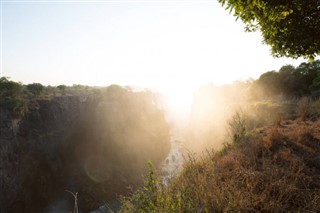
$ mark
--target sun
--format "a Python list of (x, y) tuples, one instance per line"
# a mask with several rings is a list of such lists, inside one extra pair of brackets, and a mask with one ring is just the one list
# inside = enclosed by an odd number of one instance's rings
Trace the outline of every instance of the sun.
[(179, 126), (182, 127), (188, 124), (191, 111), (193, 102), (193, 96), (195, 89), (189, 85), (183, 85), (179, 84), (181, 85), (177, 85), (170, 87), (167, 84), (165, 88), (162, 88), (162, 93), (164, 97), (164, 102), (166, 114), (166, 118), (167, 117), (169, 122)]

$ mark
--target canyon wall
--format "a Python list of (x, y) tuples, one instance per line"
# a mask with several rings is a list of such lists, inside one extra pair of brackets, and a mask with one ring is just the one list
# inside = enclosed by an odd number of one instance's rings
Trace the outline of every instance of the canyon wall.
[(170, 151), (169, 128), (165, 121), (163, 112), (154, 103), (153, 96), (149, 91), (133, 92), (115, 85), (113, 85), (92, 94), (82, 95), (65, 95), (42, 99), (29, 99), (20, 113), (12, 113), (0, 104), (0, 182), (1, 186), (0, 203), (1, 212), (40, 212), (71, 211), (73, 204), (73, 198), (65, 190), (79, 193), (78, 199), (79, 207), (84, 212), (92, 210), (103, 204), (108, 200), (113, 199), (118, 195), (130, 192), (130, 188), (141, 184), (143, 174), (147, 173), (147, 161), (151, 160), (157, 167)]

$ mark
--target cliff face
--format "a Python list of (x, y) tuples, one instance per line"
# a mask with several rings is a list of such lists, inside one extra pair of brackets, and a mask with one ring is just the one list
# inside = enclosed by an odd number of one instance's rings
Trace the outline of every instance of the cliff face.
[(116, 194), (126, 193), (129, 186), (135, 186), (141, 182), (141, 177), (146, 171), (147, 161), (152, 160), (156, 165), (164, 159), (170, 149), (169, 138), (169, 129), (164, 119), (163, 113), (153, 104), (152, 95), (146, 92), (135, 93), (116, 86), (112, 86), (94, 95), (84, 96), (79, 95), (54, 97), (48, 100), (41, 99), (28, 101), (24, 110), (20, 115), (14, 115), (2, 107), (0, 111), (0, 177), (1, 189), (0, 200), (1, 212), (46, 212), (72, 209), (72, 197), (64, 191), (68, 190), (79, 193), (79, 206), (82, 211), (91, 210), (104, 203), (106, 199), (115, 198)]

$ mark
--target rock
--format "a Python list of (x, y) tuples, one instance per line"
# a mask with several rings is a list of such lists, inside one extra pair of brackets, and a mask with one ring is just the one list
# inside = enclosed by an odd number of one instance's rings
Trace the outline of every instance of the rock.
[(156, 166), (163, 160), (170, 150), (169, 133), (169, 128), (164, 118), (163, 112), (155, 106), (147, 92), (131, 92), (119, 87), (114, 87), (104, 93), (91, 95), (87, 97), (73, 95), (51, 97), (51, 99), (41, 99), (29, 101), (29, 106), (24, 114), (17, 118), (4, 109), (0, 109), (0, 178), (2, 187), (0, 201), (0, 212), (38, 212), (47, 208), (53, 200), (60, 198), (67, 199), (69, 203), (73, 204), (65, 194), (65, 190), (79, 191), (79, 209), (86, 212), (99, 207), (108, 199), (113, 199), (116, 195), (129, 192), (128, 186), (142, 183), (142, 173), (147, 172), (147, 164), (146, 159), (151, 159)]

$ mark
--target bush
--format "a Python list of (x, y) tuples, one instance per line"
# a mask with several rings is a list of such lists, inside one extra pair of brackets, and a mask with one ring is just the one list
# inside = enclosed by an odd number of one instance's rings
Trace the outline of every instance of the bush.
[(133, 194), (131, 198), (125, 197), (121, 197), (122, 207), (122, 208), (120, 212), (137, 212), (135, 211), (148, 213), (151, 212), (157, 212), (156, 209), (157, 209), (161, 206), (163, 201), (164, 201), (163, 186), (160, 180), (155, 174), (154, 166), (153, 165), (151, 161), (148, 162), (149, 169), (149, 173), (148, 177), (144, 183), (144, 187), (138, 190)]
[(66, 94), (67, 86), (65, 85), (60, 85), (56, 87), (61, 91), (62, 95), (65, 95)]
[(233, 142), (237, 144), (242, 142), (245, 136), (246, 130), (247, 130), (246, 119), (244, 114), (243, 111), (237, 111), (228, 122), (228, 126), (229, 134), (231, 137)]
[(297, 106), (296, 110), (301, 120), (304, 120), (310, 115), (311, 111), (312, 100), (308, 97), (304, 97), (299, 100), (298, 99)]
[(0, 96), (1, 98), (5, 98), (9, 97), (11, 98), (15, 98), (19, 96), (21, 96), (23, 89), (23, 85), (19, 83), (13, 81), (9, 81), (7, 78), (3, 77), (1, 78), (0, 79)]
[(11, 112), (19, 112), (24, 108), (25, 104), (25, 100), (20, 98), (6, 98), (3, 102), (3, 104), (2, 102), (4, 108), (5, 108)]
[(25, 100), (23, 96), (23, 85), (19, 83), (13, 81), (9, 81), (7, 78), (3, 77), (1, 78), (0, 79), (0, 107), (8, 110), (12, 113), (20, 112), (23, 108), (25, 104)]
[(39, 96), (43, 90), (44, 88), (44, 86), (42, 84), (38, 83), (34, 83), (32, 84), (28, 84), (26, 87), (27, 90), (35, 96)]

